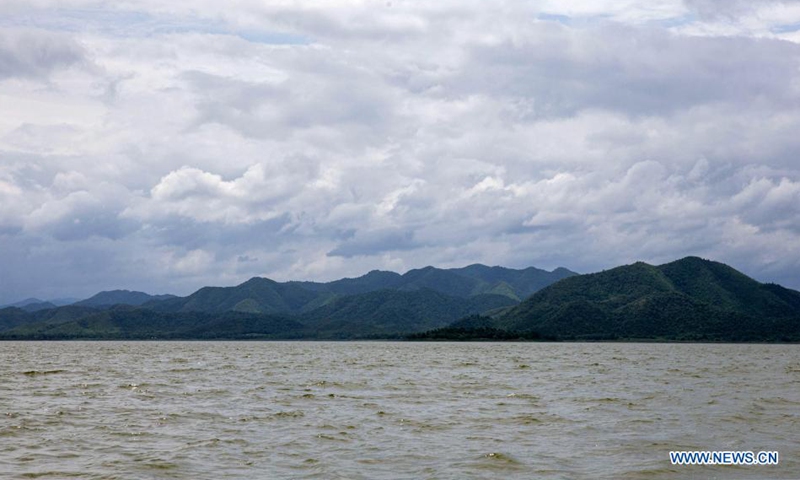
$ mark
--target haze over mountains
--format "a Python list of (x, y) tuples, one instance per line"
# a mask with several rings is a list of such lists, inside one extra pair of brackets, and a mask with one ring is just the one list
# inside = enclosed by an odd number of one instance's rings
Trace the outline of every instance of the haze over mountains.
[(28, 311), (35, 311), (40, 310), (73, 304), (80, 300), (76, 298), (68, 298), (52, 299), (47, 301), (32, 297), (7, 305), (1, 305), (0, 308), (9, 307), (16, 307)]
[(343, 339), (370, 338), (401, 338), (412, 334), (418, 339), (540, 338), (567, 340), (640, 339), (702, 341), (800, 341), (800, 293), (774, 284), (762, 284), (726, 265), (693, 257), (654, 267), (641, 262), (583, 276), (562, 268), (549, 272), (531, 267), (522, 270), (476, 265), (455, 269), (424, 268), (401, 274), (376, 270), (357, 278), (348, 278), (326, 283), (290, 281), (284, 283), (257, 277), (233, 287), (205, 287), (186, 297), (125, 291), (103, 292), (69, 306), (27, 309), (12, 306), (0, 310), (0, 339), (130, 338)]

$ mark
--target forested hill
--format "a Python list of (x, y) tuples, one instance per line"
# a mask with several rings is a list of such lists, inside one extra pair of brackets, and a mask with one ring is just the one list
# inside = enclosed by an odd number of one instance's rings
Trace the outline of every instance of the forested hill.
[(800, 341), (800, 293), (774, 284), (762, 284), (724, 264), (695, 257), (688, 257), (668, 264), (653, 266), (641, 262), (597, 273), (568, 278), (536, 293), (493, 323), (497, 327), (508, 331), (531, 332), (562, 339), (644, 339), (734, 341)]

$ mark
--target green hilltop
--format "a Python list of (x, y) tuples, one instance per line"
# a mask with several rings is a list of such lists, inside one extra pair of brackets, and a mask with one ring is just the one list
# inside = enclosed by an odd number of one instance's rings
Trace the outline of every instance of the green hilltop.
[(494, 326), (508, 331), (529, 332), (566, 340), (595, 339), (647, 339), (713, 341), (800, 341), (800, 293), (772, 284), (762, 284), (724, 264), (694, 257), (686, 258), (656, 267), (640, 262), (597, 273), (568, 278), (536, 293), (502, 316), (489, 322)]

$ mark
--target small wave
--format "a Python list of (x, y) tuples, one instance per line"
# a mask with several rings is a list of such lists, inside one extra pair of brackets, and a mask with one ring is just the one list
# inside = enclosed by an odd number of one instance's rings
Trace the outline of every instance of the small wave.
[[(349, 441), (347, 440), (349, 439), (340, 437), (324, 434), (319, 434), (315, 437), (322, 440), (324, 440), (342, 442), (344, 442)], [(345, 433), (346, 436), (346, 432), (341, 432)]]
[(759, 402), (772, 405), (800, 405), (800, 401), (792, 400), (782, 397), (760, 397), (756, 400)]
[(218, 438), (212, 438), (208, 439), (191, 441), (186, 443), (186, 447), (194, 449), (201, 447), (214, 447), (218, 445), (222, 440)]
[(175, 469), (179, 467), (179, 465), (171, 462), (165, 461), (151, 461), (143, 464), (147, 469), (158, 470), (168, 470)]
[(520, 464), (520, 462), (509, 456), (502, 453), (496, 452), (492, 452), (484, 455), (484, 457), (500, 462), (514, 464)]
[(476, 467), (481, 469), (498, 470), (511, 470), (518, 471), (524, 469), (525, 467), (522, 462), (521, 462), (509, 455), (499, 452), (491, 452), (483, 455)]
[(77, 478), (86, 476), (81, 472), (48, 471), (47, 471), (45, 472), (30, 472), (21, 474), (21, 478), (29, 478), (33, 479), (40, 478)]
[(147, 385), (145, 384), (132, 383), (128, 383), (126, 384), (122, 384), (118, 385), (118, 388), (123, 389), (137, 390)]
[(53, 370), (32, 370), (21, 372), (24, 375), (28, 376), (47, 375), (63, 373), (67, 373), (67, 370), (59, 369)]
[(544, 423), (545, 422), (541, 419), (532, 415), (521, 415), (519, 416), (513, 417), (511, 423), (516, 424), (528, 425)]
[(540, 400), (540, 397), (536, 395), (525, 393), (512, 393), (505, 396), (508, 398), (512, 398), (523, 399), (527, 400), (536, 401)]
[(274, 418), (297, 418), (304, 417), (305, 413), (300, 410), (293, 410), (291, 411), (283, 411), (275, 413), (271, 415)]
[(598, 403), (602, 404), (615, 403), (622, 403), (622, 399), (615, 397), (603, 397), (597, 398), (586, 397), (576, 399), (581, 402), (588, 403)]

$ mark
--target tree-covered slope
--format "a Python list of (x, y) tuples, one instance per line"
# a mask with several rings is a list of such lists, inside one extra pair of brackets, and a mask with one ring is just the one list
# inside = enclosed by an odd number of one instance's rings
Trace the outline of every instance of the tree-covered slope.
[(261, 338), (292, 338), (298, 335), (303, 325), (288, 316), (255, 314), (238, 312), (229, 312), (214, 314), (199, 312), (168, 313), (155, 311), (148, 309), (120, 305), (110, 309), (92, 312), (77, 319), (58, 322), (44, 320), (24, 324), (0, 333), (0, 338), (7, 339), (238, 339)]
[(641, 262), (597, 273), (568, 278), (536, 293), (496, 321), (498, 327), (512, 331), (535, 331), (541, 334), (566, 339), (625, 338), (691, 340), (800, 340), (800, 293), (777, 286), (762, 284), (723, 264), (693, 257), (688, 258), (656, 267)]
[(67, 306), (31, 311), (26, 311), (20, 308), (11, 307), (11, 308), (0, 309), (0, 332), (14, 328), (23, 325), (37, 323), (43, 323), (54, 324), (66, 322), (84, 317), (97, 312), (96, 308), (69, 305)]
[(506, 292), (513, 293), (513, 297), (523, 299), (540, 290), (562, 279), (577, 275), (576, 273), (564, 268), (557, 268), (551, 272), (533, 267), (519, 270), (496, 266), (491, 267), (479, 264), (475, 264), (466, 267), (450, 270), (454, 273), (478, 280), (482, 285), (480, 286), (482, 293), (502, 293), (504, 288)]
[(308, 304), (318, 299), (321, 293), (312, 291), (293, 283), (281, 283), (265, 278), (255, 277), (237, 286), (231, 287), (204, 287), (187, 297), (183, 297), (157, 302), (147, 303), (147, 307), (153, 310), (163, 312), (196, 312), (219, 313), (230, 311), (235, 311), (249, 313), (266, 313), (273, 314), (298, 313)]
[(411, 292), (429, 289), (452, 297), (469, 298), (484, 295), (505, 296), (512, 301), (496, 302), (497, 307), (512, 305), (539, 288), (575, 274), (563, 268), (549, 272), (533, 268), (521, 270), (474, 265), (460, 269), (441, 269), (430, 267), (410, 271), (403, 275), (395, 273), (376, 270), (358, 278), (347, 278), (326, 283), (293, 281), (282, 283), (268, 279), (256, 277), (234, 287), (204, 287), (187, 297), (178, 297), (160, 301), (150, 301), (142, 305), (158, 312), (202, 312), (219, 313), (229, 311), (275, 314), (303, 314), (324, 306), (340, 298), (386, 290), (393, 290)]
[[(188, 338), (205, 339), (220, 338), (344, 338), (391, 337), (442, 326), (462, 316), (493, 309), (515, 303), (512, 299), (499, 295), (479, 295), (466, 299), (448, 296), (428, 289), (409, 291), (385, 290), (358, 295), (338, 297), (328, 304), (302, 315), (272, 314), (225, 310), (215, 312), (199, 311), (158, 311), (151, 308), (120, 305), (102, 309), (74, 306), (57, 308), (42, 312), (29, 313), (17, 308), (0, 309), (0, 339), (165, 339)], [(223, 297), (223, 302), (233, 302), (229, 297)], [(226, 308), (224, 303), (218, 309)]]
[(8, 307), (0, 309), (0, 331), (10, 329), (26, 323), (30, 323), (33, 317), (30, 312), (27, 312), (21, 308), (17, 307)]
[(34, 312), (51, 309), (57, 307), (56, 305), (50, 302), (43, 302), (39, 303), (34, 303), (23, 306), (25, 307), (20, 307), (24, 310), (28, 312)]
[(683, 259), (657, 267), (672, 283), (678, 291), (698, 300), (718, 307), (758, 316), (782, 316), (796, 314), (800, 305), (800, 292), (789, 290), (775, 285), (769, 286), (760, 283), (727, 265), (694, 257), (688, 257)]
[(404, 334), (443, 326), (463, 316), (482, 312), (515, 303), (512, 299), (501, 295), (478, 295), (465, 299), (451, 296), (429, 289), (422, 289), (413, 291), (383, 290), (338, 298), (326, 305), (300, 317), (300, 321), (307, 325), (311, 336), (342, 338)]

